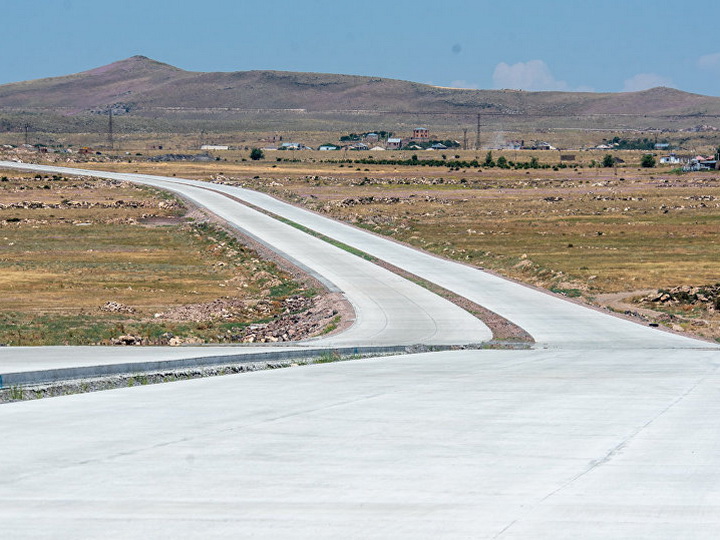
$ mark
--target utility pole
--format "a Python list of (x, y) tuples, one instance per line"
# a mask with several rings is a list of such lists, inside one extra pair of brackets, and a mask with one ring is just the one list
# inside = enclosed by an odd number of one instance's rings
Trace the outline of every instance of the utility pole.
[(108, 133), (108, 143), (110, 147), (110, 149), (114, 149), (113, 130), (113, 117), (112, 108), (109, 109)]
[(23, 127), (24, 129), (24, 144), (27, 145), (29, 144), (28, 133), (30, 125), (27, 123), (25, 123)]
[(477, 126), (476, 135), (475, 150), (480, 150), (480, 118), (481, 116), (479, 112), (477, 115)]
[(467, 131), (469, 130), (465, 129), (463, 131), (463, 150), (467, 150), (468, 142)]

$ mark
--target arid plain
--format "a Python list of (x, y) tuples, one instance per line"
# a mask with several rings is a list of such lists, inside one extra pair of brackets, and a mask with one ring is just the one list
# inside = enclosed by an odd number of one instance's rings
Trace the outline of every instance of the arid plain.
[[(537, 160), (539, 168), (504, 168), (482, 166), (488, 152), (453, 150), (438, 152), (266, 152), (263, 160), (250, 160), (248, 151), (214, 151), (210, 162), (148, 161), (163, 151), (151, 151), (127, 141), (124, 150), (74, 160), (72, 166), (180, 177), (249, 187), (442, 256), (458, 260), (644, 322), (712, 339), (720, 337), (716, 269), (720, 261), (716, 235), (720, 214), (720, 174), (710, 171), (684, 173), (671, 166), (641, 168), (642, 151), (614, 152), (623, 162), (613, 167), (600, 167), (603, 151), (579, 152), (573, 162), (561, 162), (558, 151), (493, 151), (494, 160), (505, 156), (512, 164)], [(0, 188), (5, 205), (3, 264), (11, 271), (24, 273), (23, 282), (5, 280), (5, 318), (10, 310), (29, 325), (27, 335), (32, 336), (32, 317), (44, 323), (56, 318), (85, 316), (110, 301), (129, 305), (136, 313), (112, 314), (103, 328), (81, 342), (110, 342), (126, 332), (126, 323), (150, 340), (169, 333), (200, 341), (224, 341), (241, 327), (280, 315), (282, 300), (295, 293), (316, 294), (275, 267), (238, 248), (230, 249), (206, 230), (201, 236), (195, 216), (181, 202), (142, 188), (103, 181), (76, 181), (8, 172)], [(172, 306), (216, 301), (229, 295), (255, 302), (276, 299), (274, 306), (252, 316), (236, 313), (218, 329), (148, 319)], [(132, 255), (132, 266), (116, 265), (114, 275), (104, 274), (98, 291), (77, 284), (62, 265), (80, 267), (78, 251), (118, 261)], [(202, 255), (203, 268), (172, 259), (178, 241)], [(31, 287), (35, 299), (46, 297), (43, 307), (14, 302), (11, 290), (27, 297)], [(162, 290), (142, 280), (147, 270), (158, 281), (157, 264), (165, 264)], [(56, 247), (71, 233), (85, 239), (73, 249)], [(41, 208), (13, 202), (54, 202), (59, 208)], [(52, 155), (35, 154), (31, 159), (64, 164)], [(30, 337), (12, 336), (7, 329), (4, 340), (33, 342)], [(480, 167), (454, 166), (452, 162), (481, 161)], [(448, 161), (449, 166), (421, 164), (427, 159)], [(416, 156), (417, 163), (397, 164)], [(334, 138), (324, 132), (314, 138)], [(672, 293), (660, 302), (663, 290)]]

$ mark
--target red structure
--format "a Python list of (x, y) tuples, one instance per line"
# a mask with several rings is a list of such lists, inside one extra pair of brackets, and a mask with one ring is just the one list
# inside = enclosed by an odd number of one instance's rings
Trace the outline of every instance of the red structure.
[(419, 128), (414, 128), (413, 133), (413, 139), (429, 139), (429, 131), (427, 128), (421, 127), (417, 127)]

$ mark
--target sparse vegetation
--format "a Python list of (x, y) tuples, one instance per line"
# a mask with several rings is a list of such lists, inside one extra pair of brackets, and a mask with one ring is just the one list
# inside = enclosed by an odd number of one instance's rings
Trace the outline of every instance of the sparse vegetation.
[[(290, 295), (314, 293), (220, 229), (206, 223), (186, 221), (181, 217), (185, 210), (177, 200), (163, 192), (120, 182), (70, 178), (24, 177), (8, 175), (10, 181), (0, 184), (0, 204), (4, 205), (0, 231), (0, 344), (19, 345), (62, 344), (111, 344), (125, 335), (149, 344), (167, 343), (171, 338), (214, 342), (232, 340), (235, 328), (270, 320), (283, 310), (282, 301)], [(244, 303), (228, 320), (170, 320), (158, 315), (186, 304), (199, 305), (227, 297), (240, 297)], [(115, 311), (102, 311), (107, 302), (120, 308)], [(38, 191), (47, 181), (52, 188)]]
[[(485, 151), (459, 150), (448, 153), (389, 151), (351, 154), (359, 159), (343, 159), (343, 153), (295, 151), (292, 158), (261, 161), (240, 161), (248, 156), (248, 149), (223, 152), (223, 163), (178, 162), (146, 163), (154, 151), (143, 150), (144, 158), (131, 162), (104, 156), (87, 157), (89, 167), (205, 179), (252, 187), (354, 223), (369, 230), (394, 237), (430, 251), (493, 270), (574, 297), (578, 290), (585, 301), (607, 292), (713, 281), (718, 262), (711, 232), (717, 225), (719, 186), (716, 172), (683, 173), (662, 165), (638, 169), (643, 151), (579, 151), (570, 164), (554, 151), (508, 150)], [(27, 201), (42, 193), (51, 194), (67, 180), (40, 177), (16, 196)], [(315, 146), (333, 137), (327, 133), (303, 133), (290, 139), (301, 140)], [(716, 150), (714, 137), (698, 132), (694, 139), (704, 154)], [(5, 211), (7, 225), (26, 225), (20, 208)], [(563, 131), (564, 139), (578, 145), (588, 138), (586, 133)], [(609, 154), (616, 162), (611, 171), (601, 167)], [(146, 209), (124, 209), (129, 215), (142, 216)], [(39, 217), (55, 212), (51, 209), (35, 209)], [(186, 144), (188, 139), (178, 135), (173, 145)], [(101, 211), (100, 207), (82, 211), (87, 216)], [(670, 133), (669, 137), (677, 146), (682, 137)], [(72, 192), (56, 202), (72, 202)], [(266, 288), (273, 295), (284, 286)], [(523, 135), (516, 138), (534, 139), (538, 137)], [(439, 133), (439, 139), (453, 136)]]

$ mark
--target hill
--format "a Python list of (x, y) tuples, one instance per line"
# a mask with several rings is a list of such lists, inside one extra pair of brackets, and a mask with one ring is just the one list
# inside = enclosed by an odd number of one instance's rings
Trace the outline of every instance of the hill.
[(170, 122), (195, 122), (220, 119), (224, 122), (266, 118), (275, 121), (300, 115), (311, 121), (335, 122), (384, 119), (431, 124), (457, 124), (460, 117), (472, 118), (479, 113), (489, 122), (533, 122), (537, 125), (561, 126), (571, 118), (595, 125), (599, 120), (638, 126), (681, 122), (685, 127), (716, 121), (715, 115), (720, 115), (720, 98), (699, 95), (668, 88), (656, 88), (640, 92), (617, 93), (530, 92), (510, 90), (478, 90), (443, 88), (412, 82), (375, 77), (327, 74), (269, 71), (213, 72), (190, 72), (141, 56), (135, 56), (112, 64), (72, 75), (0, 85), (0, 115), (16, 115), (20, 113), (42, 113), (70, 118), (113, 110), (114, 114)]

